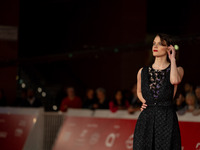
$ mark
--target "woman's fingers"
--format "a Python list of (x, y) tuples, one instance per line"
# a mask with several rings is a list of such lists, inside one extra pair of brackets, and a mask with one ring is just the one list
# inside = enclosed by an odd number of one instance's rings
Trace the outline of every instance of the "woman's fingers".
[(143, 108), (147, 108), (145, 107), (148, 105), (144, 104), (142, 106)]
[(168, 55), (170, 55), (170, 50), (167, 51)]
[(168, 47), (168, 51), (175, 51), (175, 48), (171, 45)]
[(146, 106), (143, 105), (140, 107), (144, 108)]
[(142, 112), (145, 108), (146, 110), (146, 107), (147, 105), (143, 103), (140, 109)]

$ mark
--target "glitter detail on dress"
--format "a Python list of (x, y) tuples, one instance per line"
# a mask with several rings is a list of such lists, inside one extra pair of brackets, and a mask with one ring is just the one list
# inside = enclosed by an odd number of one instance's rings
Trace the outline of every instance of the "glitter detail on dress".
[(170, 68), (169, 69), (170, 64), (168, 67), (162, 70), (159, 70), (155, 69), (151, 66), (150, 65), (148, 70), (149, 72), (149, 77), (150, 85), (149, 83), (150, 89), (153, 94), (154, 99), (157, 100), (160, 90), (161, 86), (162, 88), (163, 82), (166, 76), (166, 72), (168, 72)]

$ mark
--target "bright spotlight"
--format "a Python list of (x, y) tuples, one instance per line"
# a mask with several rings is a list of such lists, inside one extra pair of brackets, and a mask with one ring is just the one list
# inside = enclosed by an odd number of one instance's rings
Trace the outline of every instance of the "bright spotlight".
[(39, 86), (37, 90), (40, 94), (42, 92), (42, 88), (40, 87)]
[(57, 106), (55, 105), (53, 105), (53, 110), (57, 111), (55, 110), (57, 110)]
[(25, 88), (26, 86), (25, 82), (24, 84), (23, 82), (21, 85), (22, 88)]
[(42, 92), (42, 97), (46, 97), (46, 92)]
[(179, 50), (179, 46), (178, 45), (174, 45), (175, 50)]
[(35, 124), (37, 120), (36, 118), (33, 118), (33, 123)]

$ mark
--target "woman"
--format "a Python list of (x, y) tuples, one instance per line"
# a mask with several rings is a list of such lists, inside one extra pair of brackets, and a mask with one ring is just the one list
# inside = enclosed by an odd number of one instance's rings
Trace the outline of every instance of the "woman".
[(116, 112), (118, 110), (123, 110), (128, 109), (129, 105), (129, 104), (128, 100), (125, 100), (124, 97), (122, 90), (117, 90), (115, 93), (114, 98), (113, 100), (109, 102), (109, 108), (111, 112)]
[(133, 150), (181, 150), (181, 139), (180, 132), (177, 115), (175, 110), (173, 106), (173, 99), (176, 93), (177, 89), (177, 85), (180, 84), (184, 74), (184, 70), (181, 66), (177, 67), (176, 63), (175, 54), (175, 50), (173, 46), (172, 47), (173, 42), (169, 35), (163, 34), (157, 34), (154, 39), (152, 48), (153, 56), (156, 58), (153, 64), (149, 66), (145, 66), (139, 69), (137, 76), (137, 93), (138, 97), (142, 103), (141, 110), (142, 111), (139, 116), (135, 127), (133, 145)]

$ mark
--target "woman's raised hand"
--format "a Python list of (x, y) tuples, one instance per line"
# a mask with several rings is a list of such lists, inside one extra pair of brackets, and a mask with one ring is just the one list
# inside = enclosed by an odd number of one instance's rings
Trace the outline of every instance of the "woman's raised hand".
[[(176, 55), (175, 49), (171, 44), (169, 47), (168, 45), (168, 49), (167, 53), (168, 51), (168, 56), (171, 62), (172, 57), (173, 58), (175, 58), (175, 53)], [(171, 52), (173, 53), (170, 53)]]

